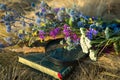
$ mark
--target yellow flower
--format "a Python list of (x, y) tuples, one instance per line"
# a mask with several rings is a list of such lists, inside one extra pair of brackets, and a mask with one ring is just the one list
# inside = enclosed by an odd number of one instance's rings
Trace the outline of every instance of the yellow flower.
[(36, 31), (32, 33), (33, 36), (37, 36), (37, 31)]
[(92, 24), (93, 22), (92, 18), (89, 18), (89, 23)]
[(41, 26), (45, 26), (47, 25), (43, 22), (41, 22), (40, 24)]
[(23, 30), (19, 30), (18, 32), (19, 34), (23, 34)]

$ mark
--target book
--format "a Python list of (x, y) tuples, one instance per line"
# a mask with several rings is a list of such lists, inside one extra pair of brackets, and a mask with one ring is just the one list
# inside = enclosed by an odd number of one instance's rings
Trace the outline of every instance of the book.
[(37, 54), (33, 53), (35, 54), (29, 54), (25, 56), (18, 56), (18, 60), (19, 62), (32, 68), (47, 74), (57, 79), (61, 80), (68, 74), (70, 73), (68, 72), (72, 72), (71, 71), (73, 67), (74, 66), (64, 66), (56, 65), (48, 60), (46, 55), (45, 54), (41, 54), (35, 53)]

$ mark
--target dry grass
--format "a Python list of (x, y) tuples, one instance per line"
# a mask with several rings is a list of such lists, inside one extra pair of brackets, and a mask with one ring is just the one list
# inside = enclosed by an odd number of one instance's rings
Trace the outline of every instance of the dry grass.
[(0, 80), (39, 80), (40, 79), (45, 80), (49, 80), (49, 77), (48, 79), (46, 74), (45, 77), (41, 75), (45, 75), (40, 73), (39, 73), (34, 70), (32, 70), (29, 68), (25, 66), (26, 67), (19, 65), (21, 64), (17, 64), (13, 66), (11, 65), (5, 67), (4, 66), (0, 72), (0, 78), (1, 76)]
[[(102, 57), (101, 57), (98, 62), (93, 62), (89, 61), (81, 63), (79, 63), (78, 67), (77, 65), (73, 71), (65, 80), (120, 80), (119, 74), (120, 76), (120, 61), (119, 57), (111, 56), (112, 55), (106, 56), (106, 55)], [(49, 0), (48, 4), (55, 7), (62, 7), (62, 6), (66, 7), (70, 7), (73, 5), (74, 1), (77, 5), (78, 9), (80, 10), (87, 15), (98, 16), (104, 16), (105, 18), (109, 18), (109, 20), (111, 19), (120, 18), (120, 8), (119, 10), (120, 4), (120, 0), (92, 0), (92, 2), (87, 0), (57, 0)], [(18, 63), (17, 60), (17, 56), (18, 54), (11, 52), (1, 51), (0, 49), (0, 80), (54, 80), (54, 78), (52, 78), (49, 76), (31, 69)], [(0, 2), (2, 2), (6, 3), (11, 7), (15, 8), (15, 9), (20, 11), (21, 12), (25, 13), (24, 10), (28, 10), (29, 10), (30, 4), (31, 1), (35, 1), (38, 2), (39, 0), (2, 0)], [(3, 33), (5, 32), (5, 29), (3, 25), (0, 24), (0, 27), (2, 26), (2, 28), (0, 28), (0, 33), (0, 37), (2, 36), (8, 36), (8, 34), (7, 33)], [(108, 7), (107, 2), (110, 4), (111, 4), (112, 9), (111, 9)], [(108, 16), (109, 10), (110, 9), (110, 13)], [(24, 9), (23, 8), (23, 7), (27, 7)], [(2, 39), (0, 38), (0, 40), (1, 41)]]
[(119, 10), (120, 4), (120, 0), (88, 0), (90, 1), (86, 0), (63, 0), (65, 1), (61, 0), (59, 0), (55, 1), (57, 0), (53, 0), (49, 2), (48, 0), (48, 4), (53, 7), (68, 7), (69, 8), (73, 6), (73, 4), (76, 4), (78, 10), (80, 10), (83, 14), (91, 16), (99, 16), (104, 17), (104, 18), (109, 20), (117, 18), (120, 18), (120, 13), (119, 15), (120, 11), (120, 8)]
[[(104, 59), (102, 56), (102, 60), (101, 58), (98, 62), (92, 62), (88, 60), (83, 62), (79, 62), (79, 63), (74, 69), (71, 73), (71, 74), (66, 77), (65, 80), (120, 80), (119, 74), (120, 76), (120, 70), (119, 68), (115, 69), (112, 69), (107, 66), (111, 66), (109, 62), (110, 62), (113, 63), (117, 62), (119, 60), (118, 58), (115, 62), (116, 59), (116, 58), (111, 56), (110, 54), (109, 56), (105, 57), (104, 55)], [(54, 78), (42, 73), (32, 69), (27, 66), (23, 65), (19, 63), (18, 62), (17, 55), (19, 55), (18, 53), (8, 52), (10, 51), (5, 52), (7, 51), (1, 51), (0, 54), (0, 80), (41, 80), (39, 79), (44, 80), (54, 80)], [(116, 66), (116, 64), (111, 64), (115, 66), (113, 67), (118, 67), (120, 64)], [(109, 58), (115, 61), (111, 61), (108, 60)], [(107, 57), (108, 59), (107, 60), (109, 61), (107, 63), (106, 59)], [(105, 60), (104, 61), (104, 62), (101, 61)], [(101, 62), (102, 64), (99, 63)]]

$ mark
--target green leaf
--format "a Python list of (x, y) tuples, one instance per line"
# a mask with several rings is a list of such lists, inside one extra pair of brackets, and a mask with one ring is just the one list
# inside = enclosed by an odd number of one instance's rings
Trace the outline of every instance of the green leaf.
[(118, 42), (116, 42), (112, 45), (114, 46), (115, 53), (118, 55), (120, 51), (120, 46)]
[(72, 28), (73, 25), (73, 22), (71, 17), (69, 20), (69, 24)]

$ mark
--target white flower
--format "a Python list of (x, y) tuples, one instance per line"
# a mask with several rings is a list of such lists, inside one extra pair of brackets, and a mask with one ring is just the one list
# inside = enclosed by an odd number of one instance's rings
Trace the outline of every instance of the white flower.
[(90, 49), (92, 47), (91, 42), (90, 38), (89, 40), (88, 37), (85, 37), (85, 42), (88, 48)]
[(85, 41), (85, 36), (82, 35), (80, 41), (80, 43), (83, 53), (88, 53), (88, 49), (89, 50), (87, 45)]
[(90, 48), (92, 47), (91, 42), (90, 38), (89, 40), (87, 36), (86, 38), (85, 32), (86, 34), (86, 30), (84, 28), (80, 28), (80, 31), (82, 35), (81, 34), (80, 44), (83, 51), (83, 53), (88, 53)]
[(60, 44), (63, 45), (63, 40), (62, 41), (61, 39)]
[(97, 59), (96, 54), (94, 50), (90, 50), (89, 56), (91, 60), (96, 61)]

